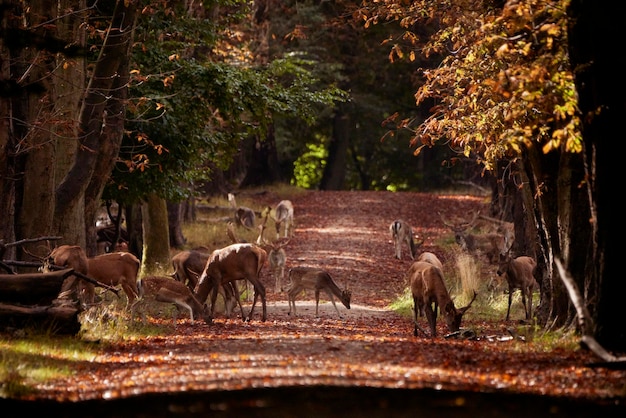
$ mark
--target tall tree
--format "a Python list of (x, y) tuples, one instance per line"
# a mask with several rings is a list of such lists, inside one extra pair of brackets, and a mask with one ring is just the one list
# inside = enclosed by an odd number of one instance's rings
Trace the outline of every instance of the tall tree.
[[(538, 236), (536, 252), (542, 272), (542, 301), (538, 317), (541, 323), (566, 326), (574, 323), (575, 313), (564, 286), (555, 271), (554, 259), (560, 258), (585, 294), (592, 315), (599, 320), (616, 317), (616, 304), (604, 303), (600, 306), (593, 303), (599, 296), (599, 289), (613, 289), (610, 278), (603, 276), (601, 283), (597, 265), (604, 265), (606, 249), (600, 244), (607, 236), (595, 229), (601, 225), (600, 216), (604, 188), (599, 181), (604, 173), (590, 170), (598, 168), (598, 134), (608, 134), (594, 122), (586, 127), (592, 135), (582, 143), (581, 118), (577, 111), (578, 99), (568, 53), (567, 23), (571, 20), (566, 13), (569, 1), (530, 0), (523, 2), (488, 2), (467, 0), (453, 3), (425, 1), (408, 4), (397, 1), (365, 3), (368, 7), (360, 9), (354, 14), (367, 25), (386, 20), (398, 21), (409, 30), (426, 16), (438, 21), (442, 29), (415, 47), (427, 54), (455, 53), (445, 55), (437, 67), (423, 70), (424, 84), (416, 93), (417, 103), (434, 99), (433, 114), (427, 121), (408, 123), (414, 130), (414, 144), (418, 151), (438, 141), (445, 141), (458, 148), (459, 153), (476, 156), (488, 171), (506, 167), (497, 178), (515, 181), (524, 197), (518, 201), (526, 206), (521, 210), (527, 214), (527, 225), (536, 225), (535, 233), (527, 237), (528, 243)], [(602, 64), (587, 72), (581, 71), (579, 81), (589, 79), (581, 93), (586, 94), (585, 108), (596, 111), (608, 102), (618, 114), (623, 110), (623, 102), (616, 98), (620, 95), (592, 77), (610, 79), (597, 70), (610, 68), (610, 59), (600, 54)], [(578, 63), (586, 65), (592, 62), (601, 39), (612, 39), (612, 32), (582, 43), (578, 57)], [(590, 14), (572, 33), (581, 34), (600, 22), (603, 13), (594, 13), (591, 5), (582, 1), (585, 7), (574, 7), (572, 11), (578, 19), (581, 9)], [(613, 114), (607, 113), (607, 127), (611, 125)], [(605, 329), (614, 329), (614, 323), (608, 322)], [(623, 341), (623, 332), (613, 340)], [(597, 93), (591, 101), (589, 90)], [(583, 144), (590, 153), (583, 154)], [(610, 211), (604, 221), (612, 218)]]
[(587, 288), (582, 289), (586, 304), (597, 306), (595, 318), (596, 327), (594, 331), (596, 339), (608, 349), (619, 352), (626, 352), (626, 331), (620, 311), (623, 283), (614, 273), (620, 269), (615, 266), (619, 245), (618, 230), (622, 220), (617, 218), (617, 206), (612, 200), (616, 193), (615, 184), (617, 178), (616, 161), (608, 155), (615, 152), (613, 139), (616, 132), (621, 132), (623, 116), (626, 112), (626, 92), (622, 83), (615, 83), (621, 76), (621, 70), (613, 53), (605, 47), (607, 42), (625, 38), (621, 29), (621, 16), (616, 4), (600, 4), (587, 0), (572, 0), (567, 12), (570, 18), (569, 33), (569, 50), (579, 96), (579, 106), (582, 115), (586, 179), (589, 184), (589, 197), (591, 209), (590, 222), (592, 229), (589, 252), (580, 256), (594, 260), (587, 267), (586, 273), (598, 287), (597, 302)]
[[(12, 2), (12, 8), (4, 9), (3, 22), (19, 23), (11, 28), (10, 42), (7, 46), (11, 70), (7, 83), (20, 87), (11, 98), (14, 103), (8, 115), (10, 129), (6, 149), (7, 173), (19, 174), (1, 179), (5, 186), (12, 182), (13, 193), (7, 193), (16, 218), (7, 218), (1, 229), (10, 231), (9, 223), (14, 224), (15, 237), (31, 237), (41, 235), (59, 235), (64, 243), (86, 245), (86, 222), (95, 223), (95, 210), (87, 214), (85, 209), (96, 207), (104, 184), (92, 183), (92, 190), (87, 196), (86, 192), (94, 176), (103, 176), (95, 170), (100, 159), (111, 165), (116, 157), (105, 150), (121, 141), (120, 112), (124, 102), (125, 68), (132, 39), (136, 1), (110, 2), (97, 8), (85, 1), (58, 0), (49, 2)], [(85, 65), (93, 52), (99, 54), (90, 66)], [(42, 253), (42, 248), (31, 248), (35, 253)], [(99, 27), (104, 21), (109, 27)]]

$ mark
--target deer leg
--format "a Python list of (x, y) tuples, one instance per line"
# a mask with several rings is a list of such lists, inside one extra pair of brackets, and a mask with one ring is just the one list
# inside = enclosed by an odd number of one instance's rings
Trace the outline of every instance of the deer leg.
[(328, 295), (339, 317), (342, 318), (342, 316), (338, 309), (334, 300), (334, 297), (332, 293), (328, 290), (326, 290), (326, 292)]
[(217, 297), (219, 284), (213, 280), (212, 284), (211, 295), (211, 318), (215, 318), (214, 313), (215, 310)]
[(417, 302), (417, 298), (414, 297), (413, 300), (414, 323), (414, 336), (417, 336), (418, 334), (418, 330), (419, 328), (417, 322), (418, 314), (419, 310)]
[(242, 319), (245, 320), (245, 316), (242, 304), (241, 303), (240, 293), (237, 286), (236, 281), (231, 281), (226, 284), (223, 288), (224, 292), (225, 306), (232, 302), (231, 301), (235, 300), (238, 305), (240, 309)]
[(526, 320), (530, 320), (532, 316), (532, 288), (528, 287), (522, 289), (522, 300), (524, 304), (525, 314)]
[(428, 320), (431, 332), (431, 338), (435, 337), (436, 335), (436, 313), (432, 306), (428, 303), (425, 307), (425, 314)]
[(253, 304), (247, 319), (250, 320), (256, 304), (258, 296), (261, 298), (263, 312), (262, 315), (262, 322), (266, 321), (267, 310), (266, 303), (265, 289), (260, 282), (255, 282), (257, 283), (252, 283), (254, 288), (254, 297)]
[(315, 292), (316, 305), (316, 309), (315, 313), (316, 317), (319, 317), (318, 313), (318, 309), (320, 293), (319, 289), (316, 289)]
[(512, 303), (512, 297), (514, 290), (515, 289), (510, 286), (509, 286), (508, 305), (506, 319), (507, 322), (509, 320), (511, 303)]

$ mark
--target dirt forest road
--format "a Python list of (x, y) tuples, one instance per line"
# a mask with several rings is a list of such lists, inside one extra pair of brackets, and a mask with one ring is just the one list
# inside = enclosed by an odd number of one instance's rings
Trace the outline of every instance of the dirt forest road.
[[(67, 416), (252, 416), (441, 416), (554, 416), (583, 417), (594, 411), (594, 415), (624, 416), (626, 371), (586, 367), (596, 359), (589, 353), (580, 349), (534, 352), (533, 346), (484, 338), (471, 340), (445, 339), (446, 327), (438, 320), (439, 334), (437, 338), (414, 337), (411, 319), (397, 315), (386, 308), (405, 288), (404, 275), (411, 263), (406, 252), (402, 260), (395, 260), (388, 226), (397, 217), (407, 220), (424, 243), (420, 250), (435, 252), (444, 263), (452, 261), (438, 244), (448, 234), (437, 212), (449, 217), (466, 216), (474, 210), (487, 208), (486, 199), (478, 197), (378, 192), (306, 192), (293, 197), (296, 225), (294, 237), (287, 247), (288, 267), (313, 266), (326, 268), (340, 287), (352, 290), (351, 310), (337, 302), (341, 318), (322, 293), (319, 318), (314, 317), (314, 296), (308, 293), (297, 300), (298, 316), (289, 316), (285, 292), (276, 293), (267, 269), (262, 277), (268, 292), (267, 322), (260, 321), (261, 310), (258, 305), (250, 322), (218, 316), (212, 325), (180, 319), (176, 328), (163, 335), (112, 345), (91, 361), (65, 365), (75, 371), (71, 377), (41, 385), (29, 401), (16, 404), (25, 411), (41, 408)], [(476, 329), (479, 336), (503, 334), (506, 326), (505, 320), (486, 322), (471, 319), (469, 312), (461, 327)], [(275, 196), (261, 194), (258, 198), (272, 205), (277, 203)]]

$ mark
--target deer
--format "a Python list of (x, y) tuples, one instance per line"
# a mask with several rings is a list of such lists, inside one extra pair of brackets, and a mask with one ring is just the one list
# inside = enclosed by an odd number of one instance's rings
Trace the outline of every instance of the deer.
[[(86, 253), (80, 246), (74, 245), (63, 245), (54, 248), (44, 260), (42, 270), (46, 272), (52, 271), (54, 266), (65, 268), (71, 268), (76, 272), (84, 275), (88, 275), (88, 261)], [(72, 275), (65, 280), (62, 286), (60, 294), (63, 297), (73, 294), (84, 303), (85, 294), (87, 283), (77, 279), (76, 275)]]
[(256, 221), (256, 217), (255, 212), (251, 209), (247, 207), (243, 206), (237, 206), (234, 194), (230, 193), (228, 195), (228, 200), (232, 209), (234, 209), (234, 217), (237, 224), (238, 225), (250, 230), (253, 229)]
[(440, 269), (443, 270), (443, 265), (439, 258), (433, 253), (431, 252), (422, 252), (416, 259), (416, 261), (423, 261), (428, 262), (434, 265)]
[(418, 323), (418, 316), (426, 315), (430, 328), (430, 335), (432, 339), (437, 336), (436, 326), (437, 312), (438, 306), (444, 318), (449, 332), (455, 332), (459, 330), (461, 322), (463, 316), (470, 307), (476, 298), (477, 294), (475, 291), (472, 299), (467, 306), (460, 308), (456, 308), (454, 303), (451, 298), (445, 285), (443, 273), (441, 269), (428, 262), (422, 261), (417, 261), (411, 266), (413, 272), (410, 278), (410, 287), (414, 305), (413, 307), (414, 315), (414, 336), (418, 336), (418, 330), (427, 335)]
[[(209, 251), (195, 249), (182, 251), (174, 255), (171, 260), (174, 271), (171, 275), (174, 279), (184, 284), (193, 292), (197, 286), (198, 280), (204, 269), (211, 254)], [(243, 308), (239, 299), (234, 297), (233, 292), (226, 292), (221, 285), (218, 290), (224, 301), (224, 305), (226, 316), (230, 317), (235, 304), (239, 305), (242, 316), (244, 315)]]
[(277, 293), (283, 290), (282, 284), (284, 279), (287, 256), (284, 247), (288, 244), (290, 240), (281, 240), (270, 243), (266, 243), (270, 248), (268, 254), (268, 258), (270, 269), (275, 280), (274, 292)]
[[(132, 254), (127, 252), (116, 252), (98, 255), (94, 257), (88, 258), (88, 271), (87, 275), (102, 283), (112, 286), (121, 286), (127, 297), (127, 308), (131, 305), (138, 296), (137, 279), (140, 267), (140, 262), (138, 258)], [(93, 284), (90, 283), (86, 286), (87, 290), (87, 300), (93, 303), (95, 297)]]
[(170, 276), (155, 276), (157, 275), (140, 278), (137, 283), (139, 297), (135, 300), (131, 306), (131, 322), (134, 317), (136, 312), (139, 307), (151, 302), (172, 303), (178, 308), (173, 315), (173, 320), (176, 324), (176, 314), (179, 309), (188, 311), (192, 323), (198, 318), (202, 318), (207, 324), (211, 324), (211, 318), (207, 306), (202, 304), (197, 300), (188, 286), (181, 282), (176, 280)]
[(44, 271), (49, 270), (54, 266), (72, 267), (79, 276), (89, 279), (76, 284), (68, 281), (62, 288), (61, 294), (73, 288), (77, 289), (82, 303), (88, 305), (93, 305), (95, 301), (95, 287), (94, 282), (111, 290), (117, 286), (121, 286), (127, 297), (127, 308), (137, 298), (138, 292), (136, 285), (140, 264), (139, 260), (131, 253), (124, 252), (108, 253), (88, 258), (82, 248), (78, 246), (63, 245), (56, 248), (49, 254), (44, 263)]
[(524, 308), (526, 321), (532, 319), (532, 300), (534, 288), (539, 286), (534, 276), (537, 263), (532, 257), (526, 256), (521, 256), (513, 258), (508, 251), (500, 260), (497, 271), (498, 276), (505, 275), (508, 286), (508, 303), (506, 321), (510, 319), (510, 309), (512, 301), (512, 296), (516, 288), (521, 291), (521, 297)]
[(259, 246), (249, 243), (236, 243), (213, 251), (210, 256), (198, 280), (194, 293), (197, 299), (202, 302), (206, 301), (210, 291), (211, 293), (211, 317), (214, 318), (215, 303), (219, 286), (223, 286), (225, 292), (233, 292), (233, 288), (227, 285), (237, 280), (246, 280), (253, 284), (254, 291), (254, 300), (248, 316), (241, 315), (244, 321), (249, 321), (252, 316), (257, 300), (261, 298), (262, 308), (262, 321), (266, 321), (267, 316), (266, 297), (265, 287), (260, 280), (260, 273), (267, 259), (267, 252)]
[(397, 219), (390, 224), (389, 228), (395, 248), (395, 259), (402, 259), (402, 247), (405, 242), (409, 248), (409, 256), (413, 261), (418, 248), (424, 241), (416, 244), (413, 238), (413, 231), (410, 225), (406, 222), (400, 219)]
[(296, 311), (295, 298), (302, 292), (306, 290), (313, 290), (315, 294), (316, 304), (315, 316), (320, 317), (318, 312), (320, 292), (323, 291), (328, 295), (339, 317), (343, 318), (337, 307), (334, 300), (335, 295), (347, 309), (350, 309), (351, 291), (347, 289), (341, 290), (333, 280), (330, 274), (326, 271), (320, 268), (304, 267), (296, 267), (289, 270), (288, 275), (289, 285), (287, 289), (289, 306), (289, 310), (288, 315), (297, 315)]
[(421, 265), (420, 262), (427, 262), (442, 270), (443, 272), (443, 264), (440, 260), (434, 253), (430, 252), (422, 252), (416, 259), (410, 267), (405, 275), (405, 279), (407, 283), (410, 283), (410, 279), (413, 274), (417, 268)]
[(289, 200), (281, 200), (275, 208), (275, 217), (274, 217), (276, 232), (276, 239), (278, 240), (280, 237), (280, 229), (284, 224), (284, 238), (291, 236), (293, 232), (294, 210), (293, 203)]
[(463, 221), (455, 223), (446, 220), (440, 212), (439, 214), (443, 223), (454, 232), (456, 243), (460, 246), (462, 250), (474, 255), (481, 253), (486, 255), (490, 263), (497, 261), (499, 256), (505, 253), (512, 244), (512, 239), (508, 231), (506, 235), (503, 233), (490, 233), (478, 234), (468, 233), (467, 230), (475, 225), (479, 215), (479, 211), (474, 213), (473, 218), (469, 221)]

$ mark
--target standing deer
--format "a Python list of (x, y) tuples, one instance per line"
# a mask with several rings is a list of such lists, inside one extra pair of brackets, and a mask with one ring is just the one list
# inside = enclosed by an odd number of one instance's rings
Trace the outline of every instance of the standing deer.
[[(208, 307), (200, 303), (194, 296), (189, 288), (184, 284), (170, 277), (160, 276), (150, 276), (139, 279), (137, 283), (138, 284), (139, 298), (132, 303), (131, 310), (131, 319), (133, 318), (138, 307), (151, 302), (173, 303), (179, 309), (184, 309), (188, 311), (192, 322), (198, 318), (202, 318), (206, 323), (211, 324), (211, 317), (208, 311)], [(173, 318), (175, 324), (176, 322), (176, 310)]]
[[(233, 288), (228, 285), (237, 280), (248, 280), (254, 286), (254, 301), (247, 317), (242, 316), (243, 321), (249, 321), (251, 317), (258, 299), (261, 298), (262, 306), (262, 321), (266, 320), (267, 313), (265, 288), (259, 278), (261, 270), (267, 259), (267, 252), (256, 244), (242, 243), (237, 243), (215, 250), (211, 254), (195, 288), (194, 294), (200, 302), (206, 301), (210, 291), (211, 293), (211, 317), (214, 317), (215, 303), (219, 286), (223, 286), (225, 292), (233, 292)], [(238, 291), (235, 297), (239, 298)]]
[(288, 244), (290, 240), (280, 240), (273, 243), (266, 243), (269, 247), (268, 257), (270, 269), (275, 280), (275, 285), (274, 292), (277, 293), (282, 290), (282, 283), (284, 279), (287, 256), (284, 247)]
[(492, 233), (474, 234), (466, 231), (474, 226), (479, 216), (479, 212), (475, 212), (471, 220), (453, 223), (445, 219), (441, 213), (439, 214), (444, 224), (454, 232), (456, 243), (465, 251), (473, 255), (480, 253), (485, 255), (488, 259), (490, 263), (496, 262), (500, 256), (504, 254), (512, 244), (512, 239), (509, 232), (505, 233)]
[(237, 206), (235, 199), (235, 195), (229, 192), (228, 198), (231, 208), (235, 209), (234, 216), (235, 220), (238, 225), (242, 226), (247, 229), (254, 229), (256, 218), (255, 212), (251, 209), (247, 207), (243, 206)]
[(535, 287), (539, 287), (534, 277), (534, 271), (536, 267), (536, 262), (533, 258), (526, 256), (520, 256), (516, 258), (512, 258), (510, 253), (506, 253), (501, 259), (496, 273), (500, 276), (504, 275), (508, 284), (508, 306), (507, 310), (506, 321), (509, 320), (512, 297), (515, 289), (520, 289), (523, 304), (525, 312), (525, 319), (529, 321), (532, 317), (532, 303), (533, 291)]
[(409, 248), (409, 257), (413, 260), (418, 248), (423, 242), (416, 244), (413, 238), (413, 232), (411, 226), (406, 222), (400, 219), (399, 219), (392, 222), (389, 227), (389, 230), (391, 234), (395, 250), (395, 257), (400, 260), (402, 256), (402, 247), (405, 242)]
[(280, 229), (284, 224), (284, 238), (291, 236), (293, 232), (294, 208), (292, 202), (289, 200), (281, 200), (277, 205), (275, 209), (275, 216), (274, 218), (276, 230), (276, 239), (280, 239)]
[(341, 290), (333, 280), (329, 273), (322, 269), (306, 267), (296, 267), (289, 270), (288, 276), (289, 280), (289, 285), (287, 289), (289, 305), (289, 316), (292, 312), (296, 316), (295, 298), (302, 292), (306, 290), (312, 290), (315, 292), (316, 306), (315, 314), (318, 318), (318, 311), (320, 292), (325, 291), (333, 305), (340, 318), (342, 317), (334, 301), (334, 296), (337, 296), (344, 306), (350, 310), (351, 291), (347, 289)]
[[(88, 274), (88, 261), (86, 253), (80, 246), (70, 245), (63, 245), (54, 248), (44, 260), (43, 269), (44, 272), (52, 271), (52, 266), (71, 268), (77, 273)], [(72, 275), (65, 280), (61, 288), (60, 297), (66, 297), (72, 294), (75, 296), (74, 299), (79, 299), (81, 303), (86, 304), (85, 295), (87, 283), (77, 279), (76, 275)]]
[[(286, 238), (282, 239), (279, 238), (273, 243), (266, 241), (264, 237), (264, 232), (271, 208), (269, 206), (264, 212), (265, 214), (263, 222), (258, 227), (260, 232), (256, 242), (257, 245), (262, 245), (268, 252), (269, 263), (271, 272), (275, 280), (275, 285), (274, 292), (277, 293), (282, 289), (282, 282), (284, 278), (284, 271), (287, 257), (284, 248), (289, 242), (291, 240)], [(228, 231), (229, 236), (234, 243), (238, 242), (238, 241), (231, 224), (229, 224)]]
[[(129, 307), (136, 298), (138, 294), (137, 283), (137, 277), (140, 266), (140, 262), (133, 254), (125, 252), (117, 252), (113, 253), (107, 253), (86, 259), (87, 263), (87, 271), (85, 275), (99, 282), (112, 287), (121, 286), (127, 297), (127, 307)], [(84, 260), (80, 253), (83, 249), (77, 250), (76, 246), (68, 246), (64, 245), (57, 248), (48, 256), (48, 260), (57, 265), (72, 267), (79, 273), (83, 273), (84, 269)], [(93, 304), (95, 300), (95, 287), (93, 283), (89, 282), (81, 281), (84, 303), (89, 304)]]
[(431, 252), (422, 252), (416, 259), (416, 261), (423, 261), (428, 262), (443, 270), (443, 265), (439, 258), (433, 253)]
[[(174, 269), (172, 277), (178, 281), (187, 285), (189, 289), (193, 292), (197, 286), (198, 280), (204, 269), (211, 254), (210, 252), (197, 250), (187, 250), (180, 252), (173, 256), (171, 262)], [(221, 285), (218, 290), (224, 301), (224, 305), (226, 316), (230, 317), (235, 304), (239, 305), (243, 317), (243, 309), (239, 298), (235, 298), (232, 292), (226, 292)]]
[(436, 328), (437, 308), (439, 308), (445, 320), (449, 332), (455, 332), (459, 330), (462, 318), (477, 296), (476, 292), (468, 305), (462, 308), (456, 308), (446, 288), (442, 270), (428, 262), (418, 261), (411, 266), (413, 273), (410, 278), (410, 287), (413, 298), (414, 306), (414, 336), (418, 336), (418, 330), (426, 334), (419, 326), (417, 320), (418, 316), (425, 315), (429, 323), (431, 338), (436, 336)]
[[(140, 262), (138, 258), (131, 253), (123, 252), (102, 254), (94, 257), (88, 258), (88, 275), (98, 281), (111, 286), (116, 286), (120, 285), (127, 297), (127, 307), (129, 307), (137, 297), (138, 293), (137, 284), (137, 278), (140, 266)], [(88, 287), (88, 300), (94, 301), (94, 287), (91, 283)]]

